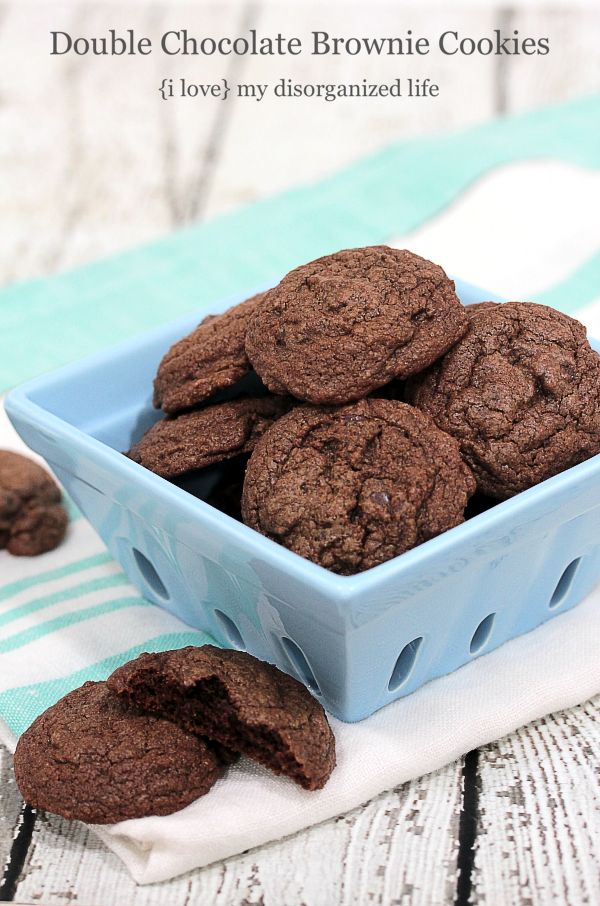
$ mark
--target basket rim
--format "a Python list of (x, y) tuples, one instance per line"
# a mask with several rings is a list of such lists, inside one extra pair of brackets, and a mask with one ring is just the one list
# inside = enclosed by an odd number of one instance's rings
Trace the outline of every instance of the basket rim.
[[(496, 534), (526, 518), (528, 514), (551, 501), (559, 490), (565, 494), (595, 478), (600, 478), (600, 453), (506, 500), (412, 549), (367, 570), (351, 576), (340, 576), (286, 548), (134, 462), (112, 447), (51, 412), (36, 400), (40, 394), (51, 392), (54, 385), (70, 382), (76, 385), (82, 375), (108, 366), (117, 354), (133, 354), (166, 332), (180, 327), (183, 333), (189, 324), (197, 322), (197, 313), (193, 312), (120, 342), (106, 349), (33, 379), (10, 391), (5, 400), (6, 413), (16, 426), (25, 425), (59, 443), (63, 450), (80, 453), (169, 506), (174, 506), (189, 519), (202, 522), (203, 527), (220, 534), (226, 543), (243, 548), (246, 557), (253, 556), (326, 596), (342, 600), (359, 596), (423, 567), (430, 560), (448, 559), (493, 530)], [(458, 293), (476, 293), (477, 297), (499, 301), (498, 296), (456, 279)], [(213, 310), (222, 310), (249, 296), (245, 293), (213, 305)], [(591, 345), (599, 351), (600, 342), (590, 338)], [(72, 473), (85, 482), (85, 476)]]

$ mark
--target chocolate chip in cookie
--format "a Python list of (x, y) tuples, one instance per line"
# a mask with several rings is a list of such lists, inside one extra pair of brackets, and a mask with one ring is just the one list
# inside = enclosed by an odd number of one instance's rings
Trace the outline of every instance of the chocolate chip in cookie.
[(0, 548), (6, 548), (11, 554), (19, 556), (35, 556), (54, 549), (64, 539), (69, 517), (61, 503), (61, 491), (49, 474), (40, 466), (29, 458), (8, 450), (0, 450)]
[(203, 320), (193, 332), (173, 345), (161, 361), (154, 383), (154, 405), (170, 414), (193, 407), (206, 400), (218, 391), (232, 386), (252, 370), (245, 351), (245, 338), (247, 325), (250, 318), (259, 308), (264, 294), (258, 294), (218, 316), (210, 315)]
[(104, 682), (89, 682), (71, 692), (37, 718), (19, 740), (14, 757), (14, 766), (17, 783), (24, 798), (30, 805), (68, 818), (99, 824), (104, 824), (153, 815), (166, 815), (181, 809), (209, 791), (221, 773), (221, 763), (209, 743), (166, 720), (139, 712), (110, 691)]
[(303, 685), (277, 668), (241, 651), (220, 649), (210, 645), (167, 652), (145, 654), (117, 669), (107, 681), (110, 689), (138, 707), (174, 721), (184, 729), (212, 739), (259, 762), (276, 773), (285, 775), (309, 791), (319, 789), (325, 784), (335, 765), (335, 740), (323, 709)]
[(257, 445), (247, 467), (241, 508), (245, 523), (310, 560), (345, 576), (376, 566), (462, 522), (466, 503), (476, 486), (472, 475), (461, 459), (457, 442), (439, 429), (429, 417), (402, 402), (373, 398), (339, 408), (297, 407), (272, 426)]
[(291, 400), (283, 397), (265, 396), (253, 398), (241, 398), (209, 406), (157, 422), (127, 454), (132, 459), (162, 477), (171, 478), (251, 451), (267, 428), (290, 408)]
[(463, 455), (475, 474), (480, 492), (499, 499), (510, 497), (600, 452), (600, 359), (587, 341), (585, 328), (578, 321), (547, 306), (526, 302), (509, 302), (505, 304), (478, 306), (470, 317), (470, 330), (443, 359), (409, 382), (408, 397), (416, 406), (430, 415), (441, 429), (451, 434), (459, 441)]
[(257, 373), (270, 390), (317, 404), (338, 404), (362, 398), (395, 378), (404, 378), (424, 369), (447, 351), (467, 330), (468, 322), (464, 309), (455, 293), (454, 284), (439, 266), (408, 251), (376, 246), (341, 251), (296, 268), (268, 293), (250, 317), (246, 335), (246, 352)]

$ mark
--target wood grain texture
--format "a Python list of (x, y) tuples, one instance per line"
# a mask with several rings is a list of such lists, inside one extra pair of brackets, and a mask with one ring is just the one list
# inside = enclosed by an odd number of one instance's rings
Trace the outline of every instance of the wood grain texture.
[[(298, 56), (279, 59), (259, 58), (248, 61), (243, 72), (243, 81), (275, 84), (281, 77), (296, 83), (380, 83), (427, 77), (441, 86), (439, 98), (350, 98), (329, 102), (315, 98), (279, 99), (269, 92), (261, 102), (244, 99), (231, 101), (235, 108), (215, 175), (206, 212), (209, 216), (288, 187), (312, 181), (394, 141), (429, 132), (466, 126), (494, 115), (494, 83), (497, 71), (494, 62), (481, 57), (466, 58), (461, 64), (434, 51), (429, 56)], [(487, 31), (495, 25), (495, 10), (402, 5), (402, 16), (395, 5), (377, 0), (368, 4), (330, 3), (325, 16), (322, 6), (316, 0), (286, 9), (285, 33), (301, 36), (309, 46), (311, 30), (324, 30), (331, 36), (369, 36), (402, 35), (410, 28), (414, 35), (428, 36), (434, 45), (438, 32), (451, 28)], [(281, 29), (281, 7), (275, 2), (262, 3), (256, 26), (268, 35)]]
[[(0, 180), (0, 205), (3, 221), (11, 226), (0, 245), (0, 284), (67, 268), (146, 242), (200, 216), (214, 161), (224, 102), (205, 100), (200, 108), (161, 100), (158, 89), (162, 79), (173, 74), (174, 62), (158, 52), (146, 57), (49, 56), (50, 29), (67, 31), (74, 36), (105, 34), (108, 25), (122, 32), (128, 27), (157, 41), (163, 32), (183, 25), (210, 33), (237, 31), (244, 6), (236, 0), (221, 3), (140, 5), (132, 3), (107, 5), (72, 2), (39, 4), (23, 0), (5, 5), (0, 30), (0, 54), (3, 82), (0, 103), (0, 166), (11, 178)], [(194, 57), (180, 57), (176, 65), (177, 77), (199, 80), (203, 69)]]
[(4, 747), (0, 745), (0, 865), (4, 865), (11, 846), (22, 805), (22, 800), (17, 788), (12, 769), (12, 758), (10, 754)]
[[(185, 224), (322, 175), (389, 142), (418, 134), (463, 126), (502, 113), (560, 101), (600, 86), (600, 10), (561, 5), (524, 12), (508, 4), (486, 9), (403, 6), (401, 17), (395, 4), (287, 3), (284, 10), (277, 0), (110, 4), (110, 25), (155, 37), (167, 29), (186, 27), (195, 33), (234, 33), (250, 27), (303, 35), (317, 27), (339, 35), (398, 33), (408, 27), (433, 37), (446, 26), (472, 34), (496, 27), (518, 28), (522, 35), (549, 32), (557, 48), (545, 59), (472, 60), (463, 66), (437, 55), (411, 61), (304, 57), (272, 62), (250, 58), (230, 60), (217, 70), (233, 81), (266, 82), (283, 75), (297, 81), (355, 81), (428, 76), (441, 84), (446, 100), (417, 101), (390, 107), (390, 102), (221, 102), (161, 101), (156, 90), (164, 75), (204, 81), (218, 69), (192, 57), (169, 60), (156, 53), (147, 59), (49, 58), (47, 51), (50, 28), (91, 35), (107, 28), (106, 3), (0, 1), (0, 172), (11, 176), (0, 180), (0, 284), (54, 272), (139, 244)], [(19, 903), (152, 906), (199, 903), (218, 906), (331, 906), (336, 903), (429, 906), (454, 903), (457, 886), (458, 829), (461, 806), (461, 764), (457, 763), (378, 798), (346, 816), (167, 883), (138, 889), (117, 859), (84, 826), (39, 816), (14, 897)], [(598, 768), (600, 761), (600, 698), (586, 705), (546, 718), (479, 752), (479, 797), (471, 901), (494, 906), (600, 903)], [(20, 828), (21, 804), (6, 751), (0, 748), (0, 858), (4, 861)]]
[(457, 829), (461, 800), (460, 763), (455, 763), (433, 774), (385, 794), (349, 814), (288, 838), (165, 883), (138, 888), (124, 871), (120, 861), (105, 849), (92, 834), (81, 825), (50, 817), (38, 817), (24, 876), (17, 889), (16, 902), (40, 899), (49, 906), (71, 903), (139, 906), (155, 906), (200, 903), (212, 906), (323, 906), (374, 903), (419, 906), (444, 906), (453, 902), (456, 883)]
[(12, 767), (12, 756), (4, 747), (0, 745), (0, 857), (2, 861), (2, 870), (0, 876), (0, 901), (13, 901), (22, 873), (23, 866), (27, 855), (35, 822), (35, 815), (31, 809), (24, 804), (16, 785)]
[(568, 904), (600, 903), (600, 700), (599, 696), (584, 705), (537, 721), (506, 738), (481, 750), (479, 770), (480, 776), (479, 823), (473, 881), (474, 902), (492, 906)]
[(541, 10), (529, 9), (519, 9), (518, 4), (508, 5), (510, 31), (517, 29), (522, 38), (529, 35), (546, 35), (550, 38), (551, 53), (544, 57), (532, 57), (520, 56), (509, 58), (505, 66), (506, 82), (506, 108), (513, 111), (522, 111), (544, 104), (551, 104), (600, 90), (600, 55), (597, 50), (600, 39), (600, 5), (589, 3), (584, 5), (549, 5)]
[[(599, 87), (600, 14), (597, 9), (545, 8), (524, 13), (507, 6), (483, 8), (403, 5), (401, 17), (394, 4), (377, 0), (369, 5), (330, 3), (326, 15), (317, 1), (283, 6), (275, 0), (202, 0), (172, 4), (129, 2), (118, 4), (13, 0), (0, 5), (0, 58), (3, 62), (0, 104), (0, 166), (11, 178), (0, 180), (0, 211), (10, 227), (0, 244), (0, 283), (54, 272), (151, 240), (179, 226), (294, 185), (315, 179), (387, 143), (415, 135), (468, 125), (496, 114), (561, 100)], [(159, 53), (135, 58), (49, 57), (50, 29), (90, 35), (103, 33), (108, 25), (156, 38), (166, 30), (186, 26), (192, 34), (236, 34), (253, 25), (266, 33), (281, 30), (306, 37), (315, 27), (336, 35), (403, 33), (408, 28), (433, 40), (438, 32), (449, 27), (466, 34), (487, 33), (494, 27), (518, 28), (522, 34), (551, 33), (554, 51), (545, 58), (465, 58), (461, 61), (438, 54), (411, 58), (345, 57), (231, 58), (220, 63), (193, 57), (168, 58)], [(428, 77), (441, 85), (440, 98), (347, 100), (333, 103), (315, 100), (219, 100), (160, 99), (157, 86), (166, 75), (201, 82), (219, 75), (236, 82), (272, 82), (282, 76), (299, 82), (384, 81), (397, 77)]]

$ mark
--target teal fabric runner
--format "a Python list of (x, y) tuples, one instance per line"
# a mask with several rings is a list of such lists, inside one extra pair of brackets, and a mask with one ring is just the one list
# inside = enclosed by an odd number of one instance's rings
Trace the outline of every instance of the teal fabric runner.
[[(452, 202), (466, 187), (491, 168), (514, 161), (546, 157), (594, 168), (600, 167), (600, 98), (600, 94), (566, 104), (488, 123), (454, 134), (414, 139), (387, 148), (312, 185), (293, 189), (142, 247), (57, 276), (16, 284), (0, 292), (0, 392), (30, 377), (97, 350), (185, 312), (206, 307), (217, 300), (271, 281), (297, 264), (339, 248), (381, 242), (416, 228)], [(596, 293), (600, 276), (600, 255), (583, 265), (566, 283), (539, 298), (553, 305), (567, 288), (570, 308), (584, 303)]]
[(84, 668), (57, 678), (0, 691), (0, 716), (12, 734), (16, 737), (20, 736), (31, 724), (35, 718), (65, 695), (88, 681), (104, 681), (120, 666), (144, 652), (150, 653), (182, 648), (191, 645), (215, 644), (215, 640), (204, 633), (190, 629), (189, 631), (166, 633), (128, 648), (102, 660), (88, 665)]

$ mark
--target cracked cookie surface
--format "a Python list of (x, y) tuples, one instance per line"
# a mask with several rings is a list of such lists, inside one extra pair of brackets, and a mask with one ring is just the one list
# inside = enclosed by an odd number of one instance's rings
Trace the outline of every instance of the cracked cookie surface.
[(29, 458), (8, 450), (0, 450), (0, 548), (6, 548), (11, 554), (19, 556), (35, 556), (54, 549), (64, 538), (68, 522), (68, 516), (61, 502), (61, 490), (45, 469)]
[(219, 315), (208, 315), (197, 328), (172, 346), (161, 360), (154, 383), (154, 405), (170, 414), (192, 407), (204, 401), (217, 392), (233, 385), (251, 371), (252, 367), (245, 352), (245, 338), (248, 321), (262, 301), (264, 294), (258, 294)]
[(249, 460), (241, 505), (245, 523), (308, 559), (340, 574), (351, 574), (373, 567), (462, 522), (466, 504), (475, 487), (473, 476), (460, 457), (457, 441), (440, 431), (429, 417), (402, 402), (373, 398), (338, 408), (298, 407), (278, 421), (263, 437)]
[(288, 411), (292, 402), (289, 398), (267, 396), (254, 398), (244, 398), (228, 401), (159, 421), (149, 429), (139, 442), (132, 447), (127, 456), (162, 477), (171, 478), (251, 451), (267, 428), (278, 418)]
[(446, 352), (466, 332), (468, 324), (465, 312), (455, 293), (454, 284), (440, 267), (408, 251), (377, 246), (341, 251), (296, 268), (268, 293), (250, 319), (246, 336), (246, 351), (257, 373), (270, 390), (317, 404), (338, 404), (362, 398), (395, 378), (404, 378), (425, 368)]
[(23, 797), (30, 805), (72, 819), (101, 824), (152, 815), (165, 815), (177, 811), (209, 791), (222, 771), (218, 758), (206, 742), (165, 720), (131, 709), (102, 682), (89, 682), (71, 692), (37, 718), (19, 739), (14, 758), (16, 780)]
[(600, 359), (589, 345), (583, 325), (566, 315), (542, 305), (525, 302), (510, 302), (498, 305), (477, 306), (470, 317), (470, 330), (442, 360), (410, 381), (407, 390), (409, 400), (432, 417), (438, 426), (458, 439), (463, 455), (475, 474), (480, 492), (501, 499), (509, 497), (586, 459), (600, 451)]
[(109, 687), (120, 696), (145, 710), (162, 715), (176, 722), (186, 730), (204, 735), (229, 749), (243, 754), (261, 763), (276, 773), (285, 775), (306, 789), (319, 789), (325, 784), (335, 765), (335, 740), (323, 708), (300, 682), (276, 668), (242, 651), (221, 649), (210, 645), (150, 654), (146, 653), (117, 669), (108, 680)]

